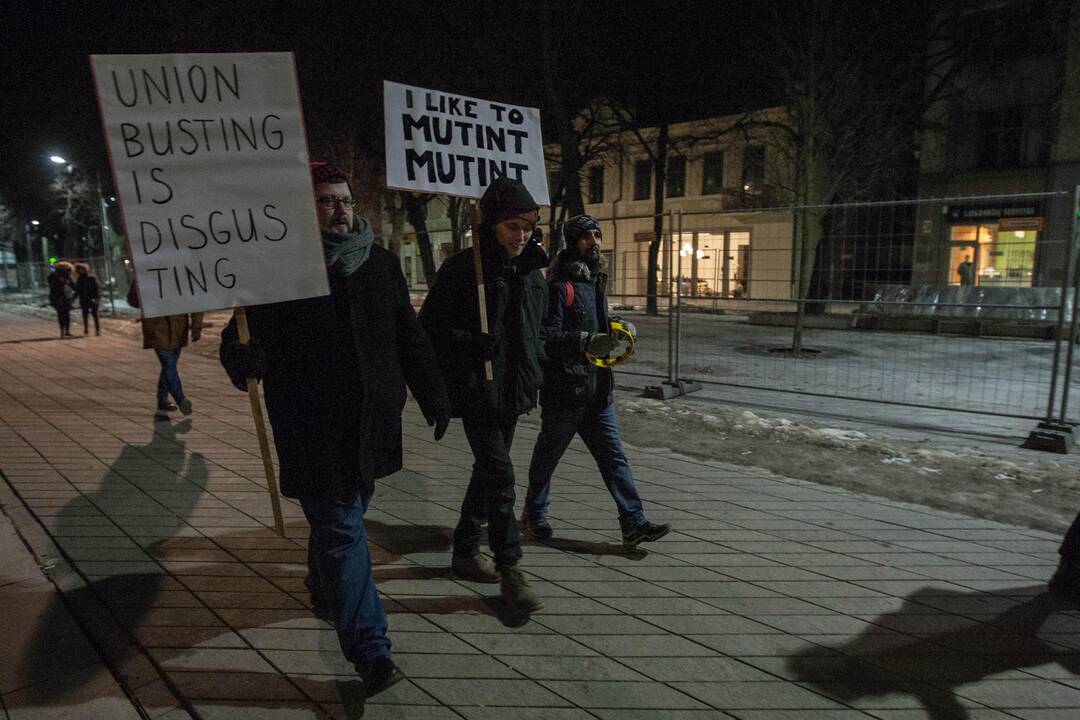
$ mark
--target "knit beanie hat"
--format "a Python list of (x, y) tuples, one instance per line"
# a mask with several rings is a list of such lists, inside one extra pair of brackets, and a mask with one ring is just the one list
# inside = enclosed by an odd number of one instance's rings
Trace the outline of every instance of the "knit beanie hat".
[(310, 163), (313, 185), (328, 183), (342, 183), (349, 184), (345, 174), (339, 167), (327, 162), (316, 161)]
[(538, 218), (538, 205), (522, 182), (504, 176), (496, 179), (490, 184), (479, 202), (479, 206), (484, 224), (495, 225), (513, 217), (522, 216), (531, 217), (532, 222), (536, 222)]
[(580, 238), (589, 230), (594, 230), (600, 233), (600, 227), (598, 221), (592, 216), (583, 214), (572, 217), (565, 222), (563, 226), (563, 233), (567, 248), (573, 247)]

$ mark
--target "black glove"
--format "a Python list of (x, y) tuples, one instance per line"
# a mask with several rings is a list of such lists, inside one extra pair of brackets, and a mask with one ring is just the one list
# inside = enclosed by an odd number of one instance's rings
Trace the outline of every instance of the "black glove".
[(434, 427), (434, 437), (435, 441), (440, 441), (444, 435), (448, 427), (451, 417), (443, 411), (431, 416), (426, 416), (426, 420), (429, 427)]
[(588, 336), (586, 344), (586, 352), (597, 357), (607, 357), (612, 351), (618, 347), (618, 340), (612, 334), (593, 334)]
[[(237, 375), (242, 379), (253, 378), (260, 381), (267, 373), (267, 359), (265, 351), (254, 337), (248, 345), (235, 344), (230, 351), (230, 364)], [(234, 386), (241, 390), (246, 390), (246, 383), (234, 381)]]
[(497, 336), (491, 333), (473, 333), (471, 339), (471, 345), (475, 354), (486, 360), (492, 359), (494, 355), (494, 349), (497, 342)]

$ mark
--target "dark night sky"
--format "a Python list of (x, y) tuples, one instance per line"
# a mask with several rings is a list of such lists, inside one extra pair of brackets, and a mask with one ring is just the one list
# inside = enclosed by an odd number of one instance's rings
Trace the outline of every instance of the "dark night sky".
[[(382, 124), (381, 81), (386, 79), (545, 108), (540, 74), (541, 16), (538, 3), (521, 0), (497, 2), (375, 2), (220, 2), (163, 0), (130, 2), (37, 1), (7, 4), (0, 36), (0, 200), (27, 212), (38, 212), (54, 167), (46, 160), (49, 152), (58, 152), (107, 177), (107, 163), (87, 55), (95, 53), (142, 53), (288, 50), (296, 53), (307, 122), (378, 128)], [(665, 110), (676, 120), (739, 108), (768, 96), (757, 63), (747, 61), (760, 41), (761, 3), (734, 4), (720, 0), (651, 0), (598, 2), (549, 0), (563, 61), (559, 70), (568, 94), (622, 96), (645, 110)]]

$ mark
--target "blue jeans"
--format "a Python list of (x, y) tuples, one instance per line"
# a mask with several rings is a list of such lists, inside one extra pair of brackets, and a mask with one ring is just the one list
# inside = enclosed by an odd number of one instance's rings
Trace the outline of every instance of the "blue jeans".
[(355, 664), (367, 664), (379, 657), (390, 655), (391, 644), (387, 634), (387, 618), (372, 575), (372, 567), (363, 518), (370, 496), (360, 496), (350, 502), (321, 497), (301, 497), (300, 502), (310, 526), (308, 559), (309, 569), (308, 589), (320, 597), (326, 604), (334, 621), (340, 645), (346, 659)]
[(620, 439), (612, 403), (601, 409), (592, 404), (581, 406), (563, 406), (549, 403), (542, 408), (541, 430), (532, 455), (529, 472), (529, 487), (524, 504), (525, 512), (529, 517), (538, 518), (547, 516), (552, 475), (575, 434), (579, 433), (597, 464), (605, 484), (616, 504), (621, 528), (625, 533), (645, 521), (642, 503)]
[(466, 415), (462, 418), (464, 430), (474, 456), (473, 469), (462, 505), (459, 521), (454, 531), (453, 554), (459, 557), (469, 557), (480, 551), (481, 528), (486, 519), (488, 526), (488, 540), (497, 567), (502, 568), (516, 564), (522, 556), (519, 532), (514, 513), (515, 492), (514, 485), (515, 480), (513, 464), (509, 454), (516, 426), (516, 419), (501, 421), (490, 416)]
[(185, 397), (178, 372), (177, 365), (181, 352), (181, 348), (171, 349), (159, 349), (155, 348), (154, 351), (161, 365), (157, 391), (157, 396), (159, 403), (167, 400), (168, 395), (171, 395), (178, 404)]

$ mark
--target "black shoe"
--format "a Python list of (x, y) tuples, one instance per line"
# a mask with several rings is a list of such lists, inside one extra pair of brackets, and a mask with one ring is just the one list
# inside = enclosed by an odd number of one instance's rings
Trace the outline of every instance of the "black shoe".
[(553, 536), (553, 530), (545, 516), (531, 517), (527, 513), (523, 512), (519, 523), (523, 531), (537, 541), (545, 541), (550, 540)]
[(669, 533), (671, 529), (670, 524), (657, 524), (646, 521), (631, 530), (623, 533), (623, 545), (625, 549), (630, 550), (635, 549), (640, 543), (656, 541)]
[(383, 656), (366, 665), (357, 664), (356, 669), (363, 681), (365, 697), (370, 698), (380, 693), (395, 684), (405, 679), (405, 675), (396, 665), (389, 656)]
[(175, 411), (179, 408), (174, 404), (166, 400), (159, 400), (157, 406), (157, 410), (167, 412)]

